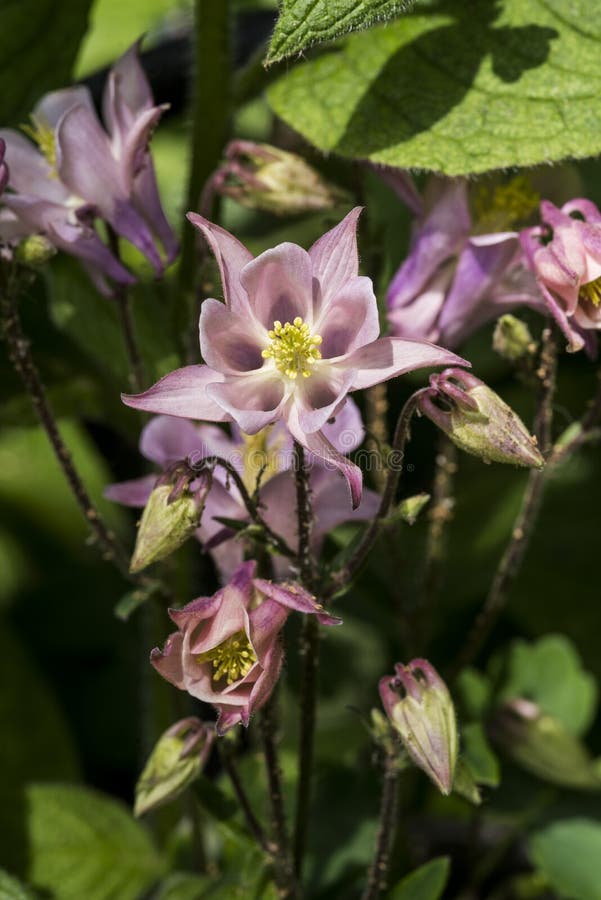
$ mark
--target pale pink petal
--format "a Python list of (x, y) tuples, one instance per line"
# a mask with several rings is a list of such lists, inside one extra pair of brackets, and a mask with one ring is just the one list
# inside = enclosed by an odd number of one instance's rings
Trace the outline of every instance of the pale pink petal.
[(342, 620), (337, 617), (333, 617), (326, 613), (313, 595), (296, 583), (278, 584), (262, 579), (255, 579), (255, 586), (267, 597), (286, 608), (306, 614), (315, 614), (320, 624), (329, 625), (335, 625), (342, 624)]
[(358, 254), (356, 234), (357, 222), (363, 207), (354, 207), (340, 223), (317, 240), (309, 250), (313, 273), (318, 285), (318, 292), (315, 301), (315, 316), (326, 307), (340, 291), (348, 281), (358, 275)]
[(202, 449), (203, 443), (196, 427), (188, 420), (171, 416), (156, 416), (142, 430), (139, 447), (143, 456), (164, 468), (172, 463), (187, 458), (190, 454)]
[[(284, 539), (291, 549), (296, 550), (298, 545), (298, 527), (295, 513), (297, 500), (296, 495), (296, 490), (293, 472), (289, 469), (275, 475), (264, 483), (261, 488), (260, 497), (263, 517), (269, 526)], [(348, 489), (346, 492), (347, 502), (349, 502)]]
[(115, 136), (120, 131), (124, 133), (135, 116), (154, 105), (152, 93), (146, 76), (139, 59), (141, 40), (138, 40), (122, 55), (112, 67), (107, 80), (103, 96), (103, 113), (104, 121), (111, 136)]
[(208, 386), (224, 380), (224, 376), (203, 365), (192, 365), (171, 372), (146, 391), (136, 395), (122, 394), (122, 400), (127, 405), (144, 411), (180, 417), (217, 422), (228, 421), (230, 417), (221, 406), (217, 405), (207, 391)]
[(106, 487), (103, 493), (104, 497), (111, 500), (127, 506), (136, 507), (144, 507), (156, 483), (157, 475), (148, 475), (139, 478), (123, 482), (113, 484)]
[(360, 410), (355, 402), (351, 397), (347, 397), (345, 402), (341, 409), (337, 410), (335, 415), (327, 421), (321, 430), (329, 442), (341, 453), (348, 453), (360, 446), (364, 439), (365, 431)]
[[(268, 654), (274, 643), (276, 637), (281, 630), (290, 612), (289, 608), (267, 595), (249, 614), (249, 621), (250, 639), (257, 658), (261, 666), (265, 667)], [(260, 591), (259, 581), (255, 579), (255, 585)]]
[(132, 201), (149, 226), (151, 230), (161, 244), (166, 255), (167, 265), (174, 261), (179, 251), (179, 244), (176, 236), (164, 213), (159, 193), (153, 164), (150, 155), (146, 153), (146, 159), (142, 168), (135, 177), (132, 194)]
[[(280, 642), (276, 641), (273, 645), (265, 661), (265, 667), (252, 689), (248, 707), (246, 712), (242, 717), (243, 724), (248, 725), (249, 718), (250, 714), (261, 708), (267, 701), (271, 695), (277, 683), (281, 670), (283, 659), (283, 650)], [(223, 722), (221, 722), (221, 727), (223, 727)]]
[(69, 110), (78, 105), (86, 107), (95, 116), (94, 106), (91, 94), (88, 88), (84, 86), (76, 86), (51, 92), (45, 95), (34, 107), (32, 118), (39, 119), (42, 125), (49, 125), (52, 129), (56, 128), (63, 115)]
[(178, 609), (172, 608), (168, 610), (169, 615), (180, 631), (193, 628), (200, 622), (212, 617), (219, 608), (223, 600), (223, 589), (210, 597), (199, 597), (192, 601), (182, 608)]
[(351, 390), (366, 388), (399, 375), (421, 368), (456, 365), (470, 367), (470, 363), (441, 347), (426, 342), (387, 337), (377, 340), (344, 358), (343, 365), (356, 371), (356, 375)]
[(358, 276), (349, 280), (325, 308), (320, 318), (315, 324), (314, 329), (323, 338), (319, 349), (324, 359), (343, 355), (376, 339), (380, 332), (378, 309), (371, 279), (363, 276)]
[[(32, 142), (18, 132), (8, 129), (0, 129), (0, 137), (5, 143), (5, 161), (9, 168), (9, 186), (15, 190), (26, 195), (62, 204), (66, 203), (69, 197), (69, 192), (65, 187), (56, 177), (52, 177), (52, 170), (50, 164)], [(9, 200), (9, 194), (2, 199)]]
[(153, 649), (150, 655), (150, 660), (155, 669), (160, 673), (162, 677), (180, 689), (184, 689), (184, 677), (182, 653), (183, 643), (183, 638), (179, 631), (169, 636), (162, 651), (158, 648)]
[(200, 343), (202, 358), (212, 367), (227, 374), (239, 375), (262, 367), (264, 363), (261, 353), (269, 343), (265, 330), (260, 328), (254, 320), (232, 312), (225, 304), (209, 297), (202, 303), (200, 319)]
[(339, 472), (331, 472), (315, 467), (311, 476), (312, 502), (315, 520), (313, 534), (314, 538), (323, 537), (339, 525), (349, 521), (368, 521), (374, 517), (380, 505), (380, 496), (369, 489), (363, 491), (360, 505), (353, 511), (349, 499), (348, 488)]
[(344, 401), (346, 395), (357, 377), (357, 373), (352, 368), (341, 368), (326, 365), (320, 366), (316, 365), (310, 377), (304, 380), (299, 384), (294, 396), (294, 402), (298, 409), (298, 418), (300, 426), (305, 432), (313, 432), (318, 431), (334, 416)]
[(235, 312), (241, 312), (248, 311), (248, 297), (240, 282), (240, 274), (243, 267), (253, 259), (252, 254), (230, 233), (195, 213), (189, 212), (187, 216), (188, 220), (203, 234), (215, 257), (220, 270), (225, 301), (228, 306)]
[(206, 388), (212, 401), (219, 405), (227, 416), (233, 418), (242, 430), (248, 434), (254, 434), (280, 417), (281, 408), (285, 400), (285, 389), (281, 378), (272, 374), (263, 375), (259, 373), (236, 377), (231, 376), (221, 384), (213, 383)]
[(284, 243), (266, 251), (244, 267), (240, 275), (241, 284), (247, 292), (252, 313), (256, 320), (268, 330), (272, 329), (275, 321), (292, 323), (297, 316), (312, 325), (313, 320), (312, 299), (313, 281), (310, 258), (306, 251), (298, 245), (290, 243)]

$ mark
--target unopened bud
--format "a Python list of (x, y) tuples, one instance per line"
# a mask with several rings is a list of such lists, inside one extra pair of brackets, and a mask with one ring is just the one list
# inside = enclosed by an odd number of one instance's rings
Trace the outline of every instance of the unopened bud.
[(206, 763), (214, 738), (214, 731), (200, 720), (193, 716), (179, 721), (169, 728), (158, 740), (136, 784), (135, 793), (134, 815), (138, 817), (176, 798), (197, 778)]
[(426, 493), (419, 493), (419, 494), (405, 498), (398, 504), (398, 512), (403, 521), (407, 522), (408, 524), (413, 525), (424, 508), (428, 503), (430, 499), (430, 495)]
[(203, 473), (195, 479), (192, 490), (189, 486), (189, 475), (185, 479), (185, 484), (180, 484), (178, 479), (175, 484), (158, 482), (151, 494), (144, 509), (139, 525), (134, 552), (130, 565), (130, 572), (135, 573), (168, 556), (180, 547), (193, 533), (199, 526), (206, 498), (211, 485), (211, 476), (207, 473)]
[(584, 790), (601, 788), (601, 778), (594, 762), (587, 749), (578, 738), (568, 732), (558, 719), (542, 711), (538, 705), (524, 698), (517, 698), (508, 701), (497, 711), (489, 726), (491, 738), (510, 755), (521, 766), (539, 778), (561, 786)]
[(482, 381), (466, 371), (458, 368), (451, 368), (430, 377), (430, 387), (421, 392), (418, 404), (420, 411), (440, 427), (459, 448), (488, 462), (510, 463), (518, 466), (541, 468), (545, 463), (536, 445), (536, 440), (528, 431), (519, 417), (499, 396)]
[(516, 362), (527, 357), (533, 356), (537, 346), (526, 323), (511, 314), (507, 314), (500, 317), (497, 321), (493, 336), (493, 349), (503, 358), (512, 362)]
[(15, 258), (23, 265), (34, 268), (42, 266), (49, 262), (56, 253), (56, 249), (44, 235), (31, 235), (20, 242), (15, 251)]
[(385, 710), (391, 723), (398, 733), (408, 754), (416, 765), (425, 772), (443, 794), (447, 795), (452, 791), (458, 750), (458, 736), (454, 707), (447, 686), (427, 660), (415, 659), (406, 666), (398, 663), (395, 667), (395, 675), (382, 678), (379, 683), (380, 696)]
[(326, 180), (301, 157), (270, 145), (243, 141), (233, 141), (226, 149), (226, 160), (212, 179), (212, 188), (221, 194), (231, 197), (245, 206), (279, 215), (291, 215), (326, 209), (349, 200), (346, 193)]

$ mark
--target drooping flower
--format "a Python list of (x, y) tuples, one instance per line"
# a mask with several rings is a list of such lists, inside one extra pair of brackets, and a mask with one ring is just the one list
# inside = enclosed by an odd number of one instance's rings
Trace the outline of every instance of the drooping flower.
[[(430, 340), (454, 348), (478, 328), (492, 319), (520, 305), (526, 305), (544, 312), (544, 306), (531, 273), (526, 265), (517, 232), (508, 230), (490, 233), (478, 233), (468, 204), (468, 186), (466, 181), (432, 178), (429, 184), (415, 228), (410, 253), (393, 278), (387, 293), (388, 317), (392, 333), (399, 336)], [(525, 206), (521, 207), (514, 193), (501, 194), (496, 202), (510, 204), (505, 220), (508, 224)], [(523, 204), (532, 203), (530, 195), (526, 194)]]
[[(196, 465), (207, 456), (220, 456), (235, 466), (250, 493), (255, 492), (257, 475), (262, 472), (259, 494), (262, 515), (267, 524), (284, 539), (292, 549), (297, 549), (298, 539), (294, 512), (296, 501), (291, 440), (282, 423), (250, 437), (233, 426), (232, 438), (217, 426), (197, 425), (185, 420), (166, 416), (156, 416), (144, 427), (140, 440), (140, 453), (166, 471), (184, 459)], [(248, 512), (234, 483), (218, 466), (213, 472), (212, 485), (206, 498), (200, 527), (194, 533), (211, 554), (225, 582), (244, 558), (244, 544), (235, 538), (235, 532), (218, 521), (217, 517), (248, 522)], [(354, 512), (351, 507), (344, 480), (337, 471), (331, 471), (315, 458), (309, 474), (314, 522), (311, 534), (313, 552), (319, 553), (325, 537), (335, 527), (344, 522), (370, 519), (378, 509), (379, 497), (370, 490), (364, 491), (361, 503)], [(363, 428), (360, 413), (350, 397), (344, 408), (334, 421), (323, 426), (326, 437), (339, 452), (351, 452), (363, 441)], [(157, 483), (157, 475), (151, 475), (107, 487), (105, 494), (108, 498), (133, 507), (145, 507)], [(274, 556), (273, 563), (278, 578), (290, 575), (290, 559)]]
[(122, 397), (127, 404), (141, 410), (209, 421), (235, 421), (244, 432), (253, 434), (281, 419), (297, 441), (313, 453), (337, 466), (347, 477), (354, 507), (359, 504), (362, 482), (361, 470), (333, 448), (322, 431), (327, 421), (342, 409), (348, 392), (368, 387), (414, 369), (450, 364), (469, 365), (450, 352), (426, 342), (386, 337), (380, 339), (377, 305), (370, 278), (358, 275), (356, 224), (360, 209), (356, 208), (338, 225), (319, 239), (308, 252), (295, 244), (285, 242), (253, 259), (249, 251), (227, 232), (192, 212), (188, 218), (204, 235), (220, 265), (226, 304), (211, 298), (203, 302), (200, 319), (200, 346), (205, 365), (190, 366), (172, 372), (144, 393)]
[(11, 215), (0, 220), (0, 239), (13, 241), (33, 233), (42, 233), (59, 249), (79, 257), (101, 291), (111, 293), (107, 279), (129, 284), (135, 280), (102, 240), (94, 227), (94, 219), (101, 218), (118, 234), (136, 246), (160, 275), (164, 266), (157, 247), (157, 240), (162, 244), (167, 260), (171, 261), (177, 253), (177, 242), (162, 210), (152, 161), (148, 148), (150, 137), (165, 107), (154, 106), (149, 85), (139, 61), (137, 43), (119, 59), (109, 74), (103, 100), (105, 132), (95, 111), (90, 93), (86, 87), (75, 87), (53, 92), (42, 98), (33, 111), (30, 125), (23, 129), (29, 137), (9, 129), (0, 130), (10, 166), (9, 192), (4, 195), (3, 202)]
[(283, 656), (280, 633), (289, 614), (294, 610), (317, 617), (322, 625), (340, 624), (340, 620), (329, 616), (303, 588), (294, 584), (277, 584), (256, 577), (256, 562), (248, 561), (239, 566), (228, 583), (213, 596), (197, 599), (182, 609), (172, 609), (169, 614), (179, 629), (168, 638), (163, 650), (154, 649), (150, 661), (164, 678), (201, 701), (210, 703), (218, 710), (217, 733), (222, 734), (239, 722), (247, 727), (251, 715), (268, 700), (278, 680)]
[(521, 235), (522, 244), (548, 308), (569, 342), (568, 349), (574, 352), (584, 347), (592, 354), (596, 346), (595, 331), (601, 330), (601, 212), (591, 201), (582, 198), (570, 201), (559, 209), (549, 201), (543, 201), (540, 206), (542, 225), (524, 230)]
[(395, 664), (395, 675), (382, 677), (379, 683), (380, 696), (388, 718), (400, 737), (407, 752), (415, 764), (424, 771), (444, 795), (448, 795), (452, 790), (458, 751), (458, 736), (454, 706), (447, 686), (431, 664), (426, 659), (415, 659), (406, 665)]

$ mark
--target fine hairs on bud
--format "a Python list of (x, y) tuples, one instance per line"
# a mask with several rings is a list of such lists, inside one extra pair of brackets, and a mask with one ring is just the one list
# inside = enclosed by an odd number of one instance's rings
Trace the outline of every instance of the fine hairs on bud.
[(430, 386), (419, 394), (418, 409), (444, 431), (459, 448), (488, 462), (506, 463), (524, 467), (542, 468), (544, 460), (536, 445), (536, 441), (516, 413), (487, 385), (469, 372), (458, 368), (450, 368), (430, 377)]

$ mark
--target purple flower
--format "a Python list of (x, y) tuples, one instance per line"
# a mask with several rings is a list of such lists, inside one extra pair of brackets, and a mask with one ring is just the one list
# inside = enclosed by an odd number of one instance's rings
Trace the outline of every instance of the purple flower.
[(576, 351), (585, 346), (592, 353), (597, 345), (592, 332), (601, 329), (601, 213), (593, 203), (585, 199), (576, 199), (566, 203), (560, 210), (549, 201), (543, 201), (540, 206), (542, 226), (527, 229), (521, 233), (521, 241), (549, 310), (568, 340), (570, 351)]
[(151, 663), (164, 678), (201, 701), (210, 703), (218, 710), (217, 733), (222, 734), (239, 722), (247, 726), (252, 713), (268, 700), (278, 680), (283, 656), (280, 634), (286, 620), (292, 610), (316, 616), (322, 625), (338, 625), (341, 621), (326, 614), (313, 597), (298, 585), (290, 584), (277, 585), (269, 581), (255, 577), (256, 563), (251, 560), (239, 566), (228, 583), (212, 597), (199, 598), (182, 609), (168, 611), (178, 630), (169, 637), (163, 650), (152, 650)]
[(165, 107), (154, 107), (149, 85), (139, 62), (137, 43), (120, 58), (110, 72), (104, 94), (103, 107), (107, 132), (102, 127), (94, 109), (91, 96), (86, 87), (74, 87), (47, 94), (36, 106), (31, 117), (32, 124), (25, 129), (35, 144), (20, 133), (5, 129), (0, 134), (5, 143), (10, 167), (9, 193), (4, 195), (3, 202), (13, 215), (0, 224), (0, 232), (5, 242), (32, 233), (44, 233), (56, 247), (80, 258), (102, 293), (111, 293), (106, 278), (122, 283), (132, 283), (135, 279), (103, 243), (93, 226), (94, 218), (102, 218), (120, 235), (137, 247), (159, 274), (164, 268), (156, 243), (161, 242), (169, 263), (177, 254), (177, 242), (161, 208), (153, 165), (148, 149), (151, 134)]
[(4, 140), (0, 139), (0, 193), (1, 195), (8, 182), (9, 177), (9, 173), (8, 168), (4, 160), (6, 147)]
[[(184, 458), (196, 462), (207, 456), (220, 456), (235, 466), (250, 491), (254, 491), (258, 472), (264, 467), (259, 494), (262, 514), (268, 525), (295, 550), (298, 540), (294, 511), (296, 502), (291, 440), (282, 423), (252, 437), (242, 434), (234, 425), (232, 438), (220, 428), (212, 425), (196, 425), (188, 421), (166, 416), (156, 416), (144, 427), (140, 440), (140, 453), (165, 470)], [(212, 486), (206, 498), (201, 524), (196, 533), (197, 538), (210, 552), (225, 582), (243, 559), (244, 547), (233, 531), (217, 521), (217, 517), (247, 521), (248, 513), (235, 486), (219, 467), (213, 473)], [(352, 511), (344, 481), (338, 472), (329, 470), (315, 458), (309, 473), (314, 521), (311, 537), (314, 553), (319, 553), (325, 537), (334, 528), (343, 522), (369, 520), (378, 508), (379, 496), (367, 489), (357, 510)], [(324, 427), (325, 436), (339, 452), (349, 452), (363, 441), (363, 427), (359, 411), (351, 398), (334, 421)], [(145, 507), (157, 482), (156, 474), (107, 487), (105, 494), (108, 498), (132, 507)], [(290, 561), (282, 557), (274, 557), (274, 567), (278, 578), (290, 575)]]
[(429, 340), (454, 348), (481, 325), (519, 305), (526, 305), (544, 311), (544, 307), (531, 274), (526, 267), (517, 231), (505, 231), (498, 233), (476, 234), (469, 208), (467, 183), (462, 180), (447, 180), (431, 179), (415, 229), (410, 254), (394, 276), (387, 293), (388, 319), (393, 335)]
[(251, 435), (282, 419), (296, 440), (313, 453), (339, 467), (349, 482), (354, 507), (361, 498), (362, 471), (333, 447), (322, 432), (327, 421), (342, 409), (348, 392), (368, 387), (414, 369), (449, 364), (468, 364), (441, 348), (425, 342), (380, 337), (377, 306), (370, 279), (358, 275), (356, 224), (360, 209), (356, 208), (338, 225), (319, 239), (308, 252), (295, 244), (285, 242), (253, 259), (248, 250), (227, 232), (193, 213), (188, 216), (204, 235), (220, 265), (226, 304), (213, 299), (204, 300), (200, 318), (200, 346), (206, 365), (189, 366), (171, 373), (144, 393), (122, 398), (130, 406), (147, 411), (210, 421), (235, 421), (243, 431)]

